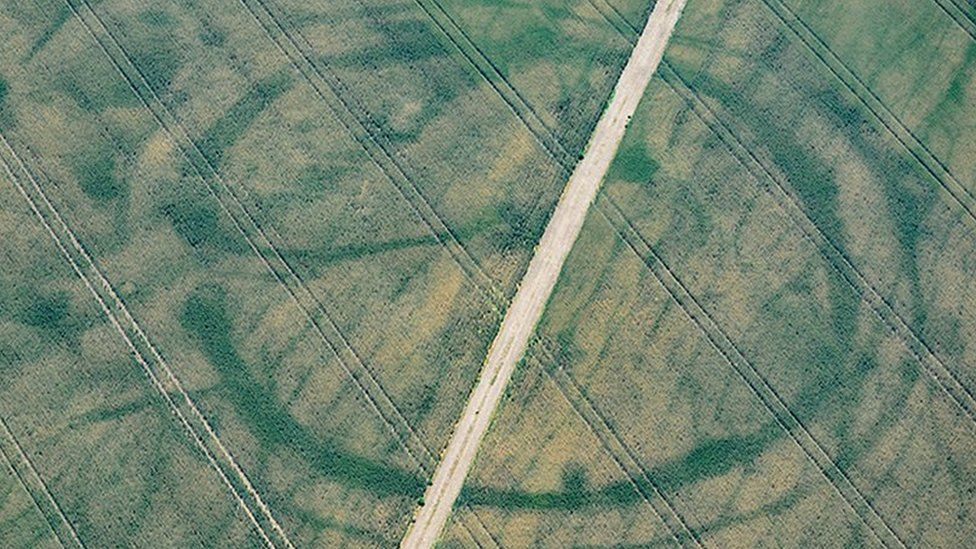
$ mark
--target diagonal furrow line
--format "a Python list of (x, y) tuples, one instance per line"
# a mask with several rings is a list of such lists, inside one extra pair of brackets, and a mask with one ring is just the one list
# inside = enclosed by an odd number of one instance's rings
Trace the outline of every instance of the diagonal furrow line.
[(928, 148), (881, 100), (833, 51), (822, 39), (784, 4), (779, 0), (761, 0), (764, 5), (780, 20), (861, 103), (877, 120), (951, 197), (967, 214), (972, 221), (976, 223), (976, 198), (968, 188), (957, 180), (944, 163), (931, 152)]
[(45, 523), (60, 547), (65, 548), (65, 544), (47, 513), (44, 512), (37, 498), (28, 486), (20, 471), (14, 466), (13, 462), (1, 444), (0, 446), (0, 456), (10, 472), (17, 480), (26, 495), (27, 495), (38, 514), (43, 518)]
[[(492, 533), (474, 507), (465, 503), (463, 507), (468, 510), (470, 515), (473, 516), (479, 527), (491, 543), (493, 547), (500, 548), (501, 544)], [(466, 531), (473, 534), (472, 530), (467, 526), (462, 524)], [(472, 538), (475, 539), (475, 543), (478, 544), (479, 548), (482, 546), (472, 534)]]
[(969, 22), (976, 26), (976, 13), (974, 13), (974, 5), (966, 0), (951, 0), (952, 2), (963, 15)]
[[(102, 311), (122, 338), (152, 384), (166, 402), (180, 423), (203, 453), (211, 466), (231, 492), (239, 505), (268, 547), (275, 547), (243, 498), (217, 461), (214, 455), (206, 445), (169, 393), (160, 378), (138, 349), (137, 345), (123, 327), (116, 314), (98, 291), (84, 271), (89, 270), (98, 278), (103, 290), (107, 291), (116, 308), (125, 314), (141, 336), (141, 331), (128, 315), (125, 306), (76, 238), (72, 230), (65, 223), (29, 170), (1, 133), (0, 140), (30, 181), (34, 191), (38, 195), (51, 216), (56, 220), (73, 247), (87, 265), (87, 269), (80, 265), (43, 213), (35, 200), (14, 174), (14, 170), (5, 157), (0, 154), (0, 161), (13, 184), (27, 202), (31, 210), (53, 239), (60, 252), (95, 299)], [(199, 415), (198, 411), (166, 364), (160, 362), (171, 386), (181, 393), (191, 409)], [(207, 428), (206, 420), (199, 416)], [(210, 430), (211, 437), (217, 436)]]
[[(550, 158), (559, 160), (552, 165), (557, 169), (557, 177), (569, 177), (578, 158), (568, 151), (552, 129), (531, 106), (527, 100), (511, 82), (505, 77), (497, 66), (471, 38), (452, 15), (436, 0), (413, 0), (447, 41), (459, 52), (474, 70), (495, 92), (502, 99), (503, 104), (514, 114), (536, 142)], [(545, 207), (545, 194), (540, 192), (528, 211), (527, 217), (531, 217), (541, 207)]]
[(965, 9), (957, 4), (954, 0), (933, 0), (934, 3), (958, 26), (969, 35), (971, 39), (976, 40), (976, 25), (971, 17)]
[[(504, 296), (494, 290), (494, 282), (485, 272), (459, 241), (452, 230), (431, 205), (430, 201), (409, 176), (400, 158), (402, 154), (393, 147), (384, 136), (382, 131), (366, 110), (348, 98), (355, 95), (348, 91), (337, 77), (329, 71), (321, 70), (306, 50), (311, 47), (300, 31), (295, 30), (304, 46), (286, 29), (272, 12), (264, 0), (239, 0), (273, 43), (295, 69), (306, 80), (320, 100), (328, 106), (350, 134), (384, 173), (397, 190), (432, 233), (449, 252), (456, 263), (472, 278), (482, 282), (478, 289), (495, 303), (504, 303)], [(257, 3), (258, 9), (253, 8), (252, 3)]]
[(636, 27), (612, 4), (607, 0), (600, 1), (612, 14), (612, 18), (597, 6), (596, 0), (586, 0), (614, 29), (621, 36), (628, 42), (632, 42), (627, 32), (621, 30), (621, 25), (630, 31), (633, 36), (638, 36), (640, 33), (640, 29)]
[(17, 480), (23, 490), (30, 500), (34, 508), (43, 519), (45, 523), (60, 547), (65, 548), (65, 544), (57, 530), (49, 517), (42, 508), (37, 498), (28, 486), (20, 471), (15, 468), (11, 459), (1, 445), (0, 447), (0, 455), (10, 472)]
[[(788, 190), (787, 183), (771, 170), (745, 145), (725, 122), (704, 102), (669, 64), (665, 61), (662, 77), (672, 90), (688, 104), (696, 114), (726, 146), (730, 152), (753, 176), (760, 184), (765, 179), (773, 184), (772, 188), (766, 187), (781, 208), (834, 269), (841, 275), (853, 290), (870, 304), (877, 317), (908, 347), (922, 368), (966, 415), (976, 424), (976, 400), (968, 389), (935, 353), (928, 343), (918, 336), (887, 300), (874, 288), (841, 248), (828, 237), (822, 231), (807, 215), (797, 198)], [(678, 90), (678, 86), (685, 90), (685, 95)]]
[[(696, 547), (703, 547), (700, 537), (675, 508), (672, 502), (643, 466), (631, 448), (625, 444), (610, 425), (605, 417), (593, 404), (580, 385), (562, 365), (549, 356), (555, 366), (553, 370), (545, 366), (541, 359), (534, 357), (538, 367), (545, 372), (582, 421), (588, 426), (617, 466), (621, 469), (636, 492), (668, 530), (672, 538), (678, 546), (684, 546), (684, 540), (690, 540)], [(542, 350), (548, 355), (547, 341), (537, 340)], [(658, 500), (663, 503), (663, 508), (655, 504)], [(651, 494), (645, 489), (645, 484), (651, 488)]]
[[(52, 507), (63, 525), (67, 528), (69, 537), (80, 547), (84, 548), (85, 544), (81, 540), (73, 526), (53, 496), (43, 479), (4, 419), (0, 416), (0, 428), (3, 432), (3, 438), (7, 439), (13, 446), (20, 461), (27, 469), (31, 478), (38, 484), (46, 502)], [(42, 509), (41, 503), (28, 485), (28, 481), (15, 464), (14, 459), (0, 443), (0, 452), (11, 471), (27, 494), (38, 511), (44, 519), (61, 547), (65, 547), (63, 535), (50, 519), (49, 514)]]
[(743, 354), (737, 346), (698, 301), (653, 248), (633, 226), (609, 196), (605, 195), (607, 206), (598, 210), (618, 234), (649, 269), (660, 284), (736, 374), (749, 388), (766, 409), (833, 487), (849, 507), (865, 524), (876, 538), (885, 546), (890, 546), (893, 540), (896, 546), (906, 547), (904, 543), (853, 483), (844, 471), (836, 465), (819, 443), (766, 379)]

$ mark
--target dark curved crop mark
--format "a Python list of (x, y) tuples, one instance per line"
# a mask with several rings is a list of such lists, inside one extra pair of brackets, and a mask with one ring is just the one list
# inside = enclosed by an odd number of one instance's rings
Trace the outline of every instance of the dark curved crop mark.
[(261, 449), (270, 452), (284, 448), (299, 456), (322, 477), (334, 479), (346, 485), (382, 495), (399, 495), (414, 499), (422, 494), (425, 487), (423, 479), (395, 468), (344, 451), (336, 444), (323, 439), (298, 422), (278, 400), (273, 387), (268, 387), (249, 374), (250, 366), (239, 356), (231, 333), (232, 323), (227, 311), (225, 289), (216, 285), (204, 285), (196, 288), (187, 298), (180, 317), (181, 326), (193, 336), (219, 377), (217, 390), (232, 404), (250, 431), (260, 442)]

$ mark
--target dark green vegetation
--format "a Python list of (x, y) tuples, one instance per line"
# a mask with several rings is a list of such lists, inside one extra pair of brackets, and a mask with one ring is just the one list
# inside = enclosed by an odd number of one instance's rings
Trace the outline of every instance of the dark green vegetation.
[(180, 319), (185, 330), (195, 335), (203, 352), (214, 366), (219, 378), (216, 387), (235, 408), (263, 448), (273, 452), (280, 447), (286, 447), (301, 456), (318, 475), (337, 478), (341, 483), (376, 492), (381, 495), (398, 494), (416, 497), (423, 493), (423, 480), (397, 470), (342, 451), (333, 442), (321, 439), (300, 424), (275, 397), (274, 387), (264, 387), (262, 383), (248, 375), (248, 367), (235, 349), (231, 336), (232, 322), (227, 316), (225, 291), (220, 287), (202, 286), (189, 295)]

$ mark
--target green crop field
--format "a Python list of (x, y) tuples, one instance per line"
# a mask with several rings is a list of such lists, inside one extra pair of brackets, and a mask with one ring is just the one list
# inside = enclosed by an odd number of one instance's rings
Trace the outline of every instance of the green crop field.
[[(405, 0), (148, 2), (143, 0), (0, 0), (0, 534), (0, 547), (397, 546), (411, 522), (559, 195), (585, 146), (654, 3), (629, 0)], [(976, 8), (963, 0), (689, 0), (658, 71), (645, 93), (523, 360), (519, 364), (440, 541), (444, 547), (972, 545), (976, 540), (976, 288)]]
[[(972, 10), (957, 2), (970, 19), (948, 17), (936, 2), (856, 3), (692, 0), (682, 15), (661, 69), (643, 99), (547, 309), (546, 316), (480, 452), (442, 545), (462, 547), (485, 541), (458, 527), (471, 510), (480, 512), (493, 539), (502, 546), (649, 546), (702, 543), (707, 546), (765, 546), (964, 545), (976, 539), (972, 502), (975, 485), (973, 381), (973, 239), (971, 121), (973, 115)], [(636, 31), (620, 23), (620, 33), (636, 39)]]

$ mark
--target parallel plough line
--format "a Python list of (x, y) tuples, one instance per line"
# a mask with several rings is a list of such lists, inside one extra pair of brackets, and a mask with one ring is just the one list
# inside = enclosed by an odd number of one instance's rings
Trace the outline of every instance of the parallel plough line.
[(15, 468), (11, 459), (7, 454), (5, 450), (0, 445), (0, 456), (12, 476), (17, 479), (18, 483), (30, 500), (32, 505), (44, 521), (59, 546), (63, 548), (66, 547), (52, 520), (43, 510), (37, 498), (27, 485), (25, 480), (19, 471)]
[[(590, 430), (613, 462), (624, 475), (634, 491), (665, 525), (671, 538), (677, 546), (682, 546), (684, 541), (692, 542), (696, 547), (702, 547), (703, 543), (698, 532), (692, 528), (685, 517), (679, 513), (672, 499), (641, 463), (639, 457), (633, 449), (628, 446), (612, 427), (604, 414), (595, 406), (582, 387), (562, 364), (549, 358), (556, 365), (554, 371), (550, 370), (542, 359), (532, 356), (537, 368), (545, 373), (577, 416)], [(538, 347), (549, 357), (544, 341), (537, 340)], [(659, 498), (665, 506), (660, 510), (654, 501)], [(670, 519), (665, 519), (669, 514), (676, 521), (676, 525), (669, 524)], [(650, 492), (644, 488), (644, 484), (650, 487)]]
[[(331, 87), (334, 85), (342, 85), (339, 83), (334, 84), (328, 81), (325, 77), (311, 61), (307, 54), (303, 53), (295, 38), (290, 35), (282, 26), (278, 20), (268, 9), (263, 2), (259, 2), (265, 15), (274, 22), (274, 24), (283, 35), (287, 37), (300, 56), (308, 65), (313, 73), (329, 86), (331, 91), (343, 105), (350, 115), (355, 116), (353, 107), (349, 105), (347, 100), (343, 99), (343, 95), (340, 90)], [(250, 11), (252, 16), (259, 22), (268, 36), (283, 54), (289, 57), (296, 69), (302, 73), (309, 81), (313, 88), (319, 96), (329, 107), (334, 109), (328, 102), (319, 89), (311, 79), (307, 71), (298, 66), (299, 62), (295, 59), (284, 49), (283, 45), (276, 40), (270, 30), (261, 20), (259, 16), (242, 0), (242, 4)], [(386, 155), (389, 160), (395, 164), (396, 168), (401, 175), (406, 180), (412, 185), (412, 181), (403, 173), (403, 169), (395, 159), (395, 155), (391, 155), (382, 147), (376, 135), (371, 134), (362, 120), (358, 121), (373, 142), (377, 144)], [(485, 292), (489, 297), (500, 296), (500, 291), (494, 285), (492, 280), (482, 272), (480, 277), (482, 285), (486, 283), (491, 287), (491, 292)], [(491, 537), (491, 534), (485, 526), (476, 512), (465, 504), (465, 506), (472, 510), (474, 518), (478, 521), (480, 527)], [(539, 133), (530, 129), (531, 134), (539, 140)], [(298, 30), (296, 32), (302, 40), (308, 46), (307, 42)], [(563, 164), (559, 164), (564, 170), (568, 171), (567, 167)], [(466, 253), (466, 250), (458, 243), (460, 250)], [(517, 116), (521, 116), (517, 109), (513, 109)], [(464, 269), (467, 275), (471, 278), (471, 273)], [(387, 172), (387, 176), (392, 179), (393, 176)], [(347, 125), (347, 129), (352, 133), (354, 132)], [(431, 213), (436, 216), (436, 212), (431, 209)], [(473, 264), (480, 269), (476, 262), (472, 261)], [(474, 281), (477, 286), (478, 283), (477, 276)], [(368, 112), (365, 115), (370, 122)], [(547, 147), (546, 143), (541, 143), (543, 147)], [(383, 168), (382, 164), (378, 163), (376, 164)], [(398, 189), (403, 195), (403, 189)], [(464, 268), (463, 264), (459, 262), (459, 265)], [(426, 200), (421, 197), (426, 205)], [(496, 540), (492, 539), (493, 542), (497, 544)], [(370, 150), (364, 146), (367, 152)], [(479, 71), (483, 76), (484, 72)], [(524, 119), (522, 123), (527, 123)], [(483, 290), (479, 285), (479, 289)]]
[[(35, 201), (19, 181), (7, 160), (0, 156), (5, 169), (11, 181), (27, 202), (31, 210), (47, 231), (64, 257), (95, 299), (102, 311), (122, 338), (152, 384), (166, 402), (183, 427), (189, 434), (215, 471), (234, 496), (237, 502), (266, 544), (271, 547), (275, 547), (248, 505), (219, 465), (214, 456), (172, 398), (158, 377), (121, 324), (115, 313), (111, 310), (40, 209)], [(140, 338), (150, 345), (139, 327), (128, 313), (127, 309), (108, 281), (104, 277), (75, 236), (72, 230), (65, 223), (29, 170), (1, 133), (0, 141), (17, 162), (30, 181), (34, 191), (71, 241), (71, 245), (81, 256), (98, 279), (104, 291), (108, 292), (115, 305), (127, 318)], [(204, 424), (212, 438), (216, 436), (165, 362), (157, 354), (157, 359), (172, 386), (182, 395), (185, 401)], [(220, 443), (219, 448), (225, 451)]]
[[(4, 438), (8, 439), (15, 448), (21, 463), (25, 465), (33, 478), (40, 486), (46, 500), (56, 512), (61, 522), (68, 530), (69, 536), (77, 546), (84, 548), (85, 544), (81, 540), (76, 530), (63, 511), (60, 505), (55, 499), (43, 479), (4, 419), (0, 417), (0, 429), (2, 429)], [(28, 485), (27, 481), (14, 464), (14, 458), (8, 455), (6, 450), (0, 444), (0, 454), (13, 475), (17, 478), (18, 482), (27, 494), (33, 505), (43, 518), (61, 547), (66, 547), (61, 535), (48, 515), (42, 508), (40, 502)]]
[[(941, 362), (924, 341), (919, 340), (907, 325), (893, 310), (884, 298), (879, 295), (867, 282), (860, 273), (840, 250), (835, 249), (835, 252), (840, 255), (842, 260), (848, 268), (852, 270), (866, 288), (867, 292), (855, 286), (855, 282), (851, 280), (850, 275), (842, 270), (835, 262), (825, 255), (824, 256), (832, 266), (860, 295), (868, 294), (867, 301), (872, 305), (872, 309), (875, 314), (889, 329), (894, 334), (900, 338), (902, 342), (940, 389), (942, 389), (951, 399), (956, 404), (961, 408), (964, 413), (972, 419), (974, 419), (972, 401), (972, 396), (969, 392)], [(681, 84), (697, 101), (698, 105), (706, 109), (723, 127), (728, 134), (735, 140), (739, 147), (745, 150), (753, 162), (757, 164), (763, 171), (768, 179), (774, 182), (782, 193), (791, 201), (793, 207), (801, 213), (808, 224), (812, 225), (816, 233), (829, 244), (833, 247), (833, 243), (822, 234), (817, 226), (810, 221), (791, 195), (786, 190), (773, 174), (741, 143), (735, 135), (711, 110), (706, 104), (696, 97), (688, 84), (683, 81), (679, 75), (665, 61), (665, 70), (663, 74), (664, 79), (672, 89), (676, 93), (686, 101), (690, 101), (684, 97), (675, 88), (671, 78), (677, 78)], [(876, 516), (884, 525), (886, 530), (895, 537), (897, 543), (903, 545), (902, 541), (877, 513), (867, 499), (863, 497), (853, 484), (849, 480), (846, 475), (841, 469), (831, 462), (831, 464), (843, 478), (846, 484), (853, 488), (858, 499), (868, 506), (871, 514)], [(708, 121), (697, 109), (693, 109), (698, 117), (702, 119), (712, 132), (716, 133), (729, 149), (737, 160), (753, 174), (757, 181), (763, 179), (753, 171), (753, 167), (745, 160), (740, 157), (732, 150), (732, 146), (726, 140), (725, 136)], [(823, 248), (819, 243), (814, 242), (815, 236), (809, 233), (801, 220), (791, 216), (791, 218), (803, 232), (804, 237), (809, 240), (819, 249)], [(941, 367), (941, 372), (936, 368), (926, 364), (919, 352), (911, 343), (921, 346), (927, 356), (931, 360), (935, 361), (937, 365)], [(895, 325), (885, 317), (886, 313), (894, 316), (901, 328), (908, 332), (908, 337), (898, 331)], [(801, 427), (802, 425), (792, 412), (787, 407), (786, 410)], [(789, 207), (781, 203), (780, 206), (789, 213), (793, 213)], [(619, 210), (617, 212), (622, 219), (627, 220)], [(607, 197), (610, 204), (615, 206), (610, 198), (611, 197)], [(939, 377), (947, 378), (948, 381), (944, 382)], [(649, 245), (648, 246), (645, 241), (644, 245), (653, 252)], [(811, 440), (816, 443), (815, 439), (811, 436)], [(822, 452), (818, 444), (815, 446)], [(883, 306), (887, 311), (880, 310)], [(834, 487), (839, 490), (839, 488), (835, 483)], [(695, 298), (689, 293), (688, 295), (693, 299)], [(777, 401), (781, 399), (776, 395)], [(703, 313), (708, 314), (703, 308)], [(639, 233), (634, 232), (641, 238)], [(688, 103), (695, 106), (693, 102)], [(622, 232), (621, 236), (626, 238)], [(742, 360), (747, 360), (743, 356)], [(772, 391), (772, 386), (768, 388)], [(805, 426), (802, 430), (806, 431)], [(640, 256), (640, 253), (635, 250)], [(686, 309), (686, 314), (689, 314)]]
[[(548, 152), (551, 157), (561, 159), (556, 165), (567, 175), (571, 172), (572, 166), (571, 155), (564, 147), (553, 131), (541, 118), (517, 89), (505, 77), (498, 68), (449, 13), (435, 0), (414, 0), (438, 29), (455, 47), (475, 70), (495, 91), (541, 146)], [(446, 19), (446, 24), (440, 20)]]
[[(413, 0), (434, 25), (465, 59), (480, 77), (492, 88), (502, 101), (513, 113), (537, 143), (551, 159), (555, 160), (554, 165), (562, 176), (569, 177), (577, 158), (566, 149), (554, 130), (547, 124), (519, 91), (502, 73), (498, 67), (473, 40), (452, 15), (436, 0)], [(532, 208), (533, 213), (544, 201), (542, 192)]]
[[(976, 40), (976, 31), (974, 31), (974, 22), (965, 7), (960, 6), (953, 0), (933, 0), (934, 3), (961, 29), (969, 35), (972, 40)], [(953, 9), (959, 11), (954, 13)]]

